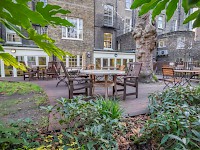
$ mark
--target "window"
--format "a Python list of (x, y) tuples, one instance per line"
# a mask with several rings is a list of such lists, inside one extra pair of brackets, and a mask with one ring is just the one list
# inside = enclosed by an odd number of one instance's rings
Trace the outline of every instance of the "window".
[(39, 65), (46, 65), (46, 57), (38, 57), (39, 61)]
[(104, 25), (111, 26), (113, 26), (113, 6), (109, 5), (104, 5)]
[(32, 68), (32, 67), (36, 65), (36, 60), (34, 56), (30, 56), (26, 57), (28, 58), (27, 65), (28, 63), (28, 66)]
[(41, 0), (39, 1), (44, 3), (44, 8), (47, 4), (47, 0)]
[(9, 43), (21, 44), (21, 38), (17, 35), (15, 31), (9, 30), (11, 29), (6, 28), (6, 42)]
[(125, 7), (126, 9), (130, 9), (131, 5), (131, 0), (126, 0), (125, 3)]
[(173, 20), (172, 29), (172, 31), (177, 31), (177, 20)]
[(38, 25), (35, 25), (34, 27), (37, 32), (37, 33), (42, 35), (43, 34), (47, 34), (47, 27), (42, 27)]
[(124, 33), (126, 33), (130, 32), (132, 27), (131, 26), (131, 19), (125, 19), (125, 23), (124, 28), (125, 26)]
[(104, 49), (112, 49), (112, 34), (110, 33), (104, 33)]
[(158, 27), (159, 29), (163, 29), (163, 16), (159, 16), (158, 18), (158, 22), (156, 23), (158, 23)]
[(69, 67), (77, 67), (77, 57), (69, 57)]
[(62, 38), (65, 39), (73, 39), (82, 40), (83, 38), (83, 20), (78, 18), (68, 18), (66, 19), (74, 25), (74, 27), (69, 27), (65, 28), (67, 27), (62, 27)]
[(167, 47), (165, 45), (165, 41), (164, 40), (160, 40), (162, 41), (159, 41), (158, 45), (158, 49), (159, 48)]
[(185, 37), (178, 37), (177, 40), (177, 49), (184, 49), (185, 47)]

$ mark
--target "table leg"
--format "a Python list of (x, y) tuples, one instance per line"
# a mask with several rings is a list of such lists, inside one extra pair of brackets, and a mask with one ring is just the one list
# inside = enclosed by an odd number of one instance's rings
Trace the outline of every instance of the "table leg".
[(108, 97), (108, 75), (105, 75), (105, 99), (109, 98)]
[(117, 75), (113, 75), (113, 84), (114, 82), (113, 91), (113, 96), (116, 97), (117, 95), (117, 84), (116, 86)]

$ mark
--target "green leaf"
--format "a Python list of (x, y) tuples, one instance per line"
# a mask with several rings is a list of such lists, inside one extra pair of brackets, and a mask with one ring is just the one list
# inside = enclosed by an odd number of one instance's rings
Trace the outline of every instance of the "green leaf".
[(188, 4), (191, 6), (196, 4), (200, 2), (200, 0), (188, 0)]
[(177, 136), (170, 134), (168, 134), (169, 137), (173, 139), (175, 139), (181, 142), (183, 142), (181, 138)]
[(184, 8), (184, 12), (187, 14), (190, 8), (188, 4), (188, 0), (182, 0), (182, 7)]
[(152, 15), (152, 19), (154, 20), (156, 16), (160, 14), (162, 10), (164, 10), (166, 6), (166, 4), (171, 0), (162, 0), (164, 1), (160, 1), (153, 10)]
[(197, 17), (200, 12), (200, 10), (198, 10), (196, 11), (190, 15), (184, 20), (183, 24), (185, 24), (197, 18)]
[(4, 50), (2, 46), (0, 44), (0, 52), (3, 52)]
[(161, 145), (165, 143), (169, 138), (169, 137), (170, 136), (166, 135), (162, 138), (161, 143)]
[(16, 68), (16, 69), (20, 69), (25, 71), (27, 69), (14, 58), (16, 57), (14, 57), (8, 53), (0, 53), (0, 59), (2, 59), (4, 61), (5, 65), (10, 66), (10, 65)]
[(170, 1), (166, 9), (167, 21), (169, 21), (173, 15), (177, 8), (179, 0), (171, 0), (171, 3)]
[(148, 3), (152, 0), (134, 0), (132, 5), (131, 8), (131, 9), (135, 9), (141, 6), (146, 3)]
[(199, 13), (195, 21), (194, 20), (193, 28), (200, 27), (200, 13)]
[(139, 11), (139, 16), (143, 15), (144, 14), (145, 14), (156, 6), (160, 0), (151, 0), (151, 2), (144, 4), (141, 8), (140, 13)]

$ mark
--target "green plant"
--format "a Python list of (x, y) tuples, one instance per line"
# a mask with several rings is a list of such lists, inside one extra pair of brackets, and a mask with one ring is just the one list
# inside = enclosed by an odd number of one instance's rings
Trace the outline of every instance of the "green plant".
[[(118, 147), (117, 142), (114, 136), (115, 131), (121, 129), (122, 127), (119, 122), (122, 112), (117, 102), (110, 100), (105, 100), (102, 98), (98, 98), (95, 100), (86, 101), (82, 100), (82, 97), (77, 97), (73, 99), (68, 99), (62, 98), (58, 101), (60, 105), (57, 109), (62, 116), (59, 122), (63, 125), (67, 125), (67, 129), (62, 131), (63, 137), (62, 136), (63, 143), (69, 144), (71, 148), (90, 149), (110, 149)], [(76, 144), (70, 144), (74, 142)]]
[(144, 127), (141, 132), (142, 136), (136, 142), (143, 142), (148, 140), (152, 140), (156, 143), (160, 143), (156, 146), (160, 147), (164, 147), (166, 149), (200, 149), (200, 115), (199, 117), (200, 109), (200, 87), (193, 88), (189, 87), (183, 88), (185, 87), (179, 87), (177, 88), (169, 89), (160, 93), (154, 93), (149, 96), (150, 103), (149, 107), (150, 111), (150, 118)]
[(6, 125), (4, 125), (4, 124), (0, 122), (0, 149), (4, 150), (15, 149), (21, 147), (23, 143), (23, 140), (18, 137), (17, 136), (19, 132), (20, 131), (15, 128), (6, 127)]
[[(152, 10), (152, 19), (154, 20), (157, 15), (161, 14), (161, 11), (163, 14), (163, 10), (166, 10), (167, 21), (169, 21), (170, 20), (177, 9), (177, 8), (179, 1), (180, 0), (134, 0), (132, 5), (131, 8), (134, 9), (138, 8), (140, 9), (139, 14), (140, 16), (145, 14), (151, 10)], [(194, 13), (190, 14), (189, 13), (190, 9), (193, 8), (200, 8), (200, 0), (181, 0), (181, 3), (184, 10), (185, 14), (189, 14), (187, 18), (185, 19), (183, 23), (185, 24), (193, 20), (194, 20), (193, 27), (199, 27), (200, 25), (200, 9), (197, 9)]]

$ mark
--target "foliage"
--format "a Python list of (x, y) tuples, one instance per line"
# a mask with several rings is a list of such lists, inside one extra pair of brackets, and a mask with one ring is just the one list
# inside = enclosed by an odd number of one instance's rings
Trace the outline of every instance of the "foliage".
[[(145, 14), (151, 10), (152, 10), (152, 19), (154, 20), (156, 16), (160, 14), (162, 11), (162, 10), (166, 9), (167, 21), (169, 21), (172, 17), (176, 10), (179, 2), (179, 0), (134, 0), (132, 5), (131, 8), (132, 9), (140, 8), (139, 14), (140, 16)], [(200, 0), (181, 0), (182, 4), (182, 6), (184, 9), (185, 13), (189, 15), (184, 21), (184, 24), (188, 23), (190, 21), (194, 20), (193, 28), (198, 27), (200, 27)], [(194, 13), (190, 14), (189, 13), (189, 12), (191, 8), (198, 8)]]
[(21, 147), (22, 143), (23, 145), (23, 140), (18, 138), (17, 137), (17, 136), (19, 132), (20, 131), (14, 128), (7, 127), (2, 123), (0, 121), (0, 148), (3, 150), (10, 149), (14, 149), (20, 147)]
[(186, 88), (182, 87), (177, 88), (171, 89), (165, 91), (161, 93), (157, 93), (151, 94), (149, 98), (150, 100), (150, 114), (151, 112), (150, 118), (147, 122), (142, 131), (142, 136), (138, 140), (142, 142), (152, 139), (156, 143), (161, 143), (157, 146), (167, 149), (200, 149), (200, 115), (199, 117), (200, 109), (200, 87), (195, 88), (187, 87)]
[(63, 143), (72, 144), (71, 146), (68, 146), (68, 148), (72, 148), (93, 149), (97, 148), (100, 149), (113, 149), (118, 147), (116, 140), (113, 136), (116, 130), (120, 130), (122, 127), (119, 122), (122, 112), (117, 102), (112, 100), (104, 100), (103, 98), (99, 98), (94, 101), (90, 100), (91, 101), (86, 101), (82, 100), (82, 97), (77, 97), (74, 99), (68, 99), (62, 98), (58, 101), (61, 106), (57, 108), (58, 111), (62, 116), (59, 122), (63, 125), (68, 125), (67, 129), (62, 131), (63, 137), (62, 136)]
[[(33, 24), (41, 25), (43, 27), (51, 25), (52, 26), (74, 26), (66, 20), (59, 17), (57, 16), (69, 14), (71, 12), (67, 10), (63, 10), (60, 6), (47, 4), (45, 7), (43, 2), (37, 2), (36, 4), (35, 11), (31, 10), (28, 4), (32, 0), (3, 0), (1, 1), (0, 2), (0, 23), (1, 23), (9, 29), (15, 31), (20, 37), (25, 39), (28, 40), (32, 40), (42, 49), (49, 55), (54, 55), (58, 57), (58, 58), (62, 60), (62, 56), (66, 55), (70, 55), (69, 53), (65, 52), (57, 47), (56, 47), (54, 43), (55, 41), (49, 37), (45, 34), (41, 35), (37, 33), (34, 29), (32, 25)], [(7, 66), (11, 65), (15, 67), (16, 68), (25, 69), (23, 65), (17, 62), (15, 58), (11, 55), (7, 53), (5, 53), (2, 46), (0, 44), (0, 59), (2, 59)], [(1, 42), (3, 40), (1, 39), (0, 39)]]
[(0, 81), (0, 93), (5, 94), (3, 95), (7, 95), (20, 94), (20, 95), (32, 93), (32, 92), (37, 93), (43, 92), (42, 88), (35, 84), (26, 82), (14, 82)]

